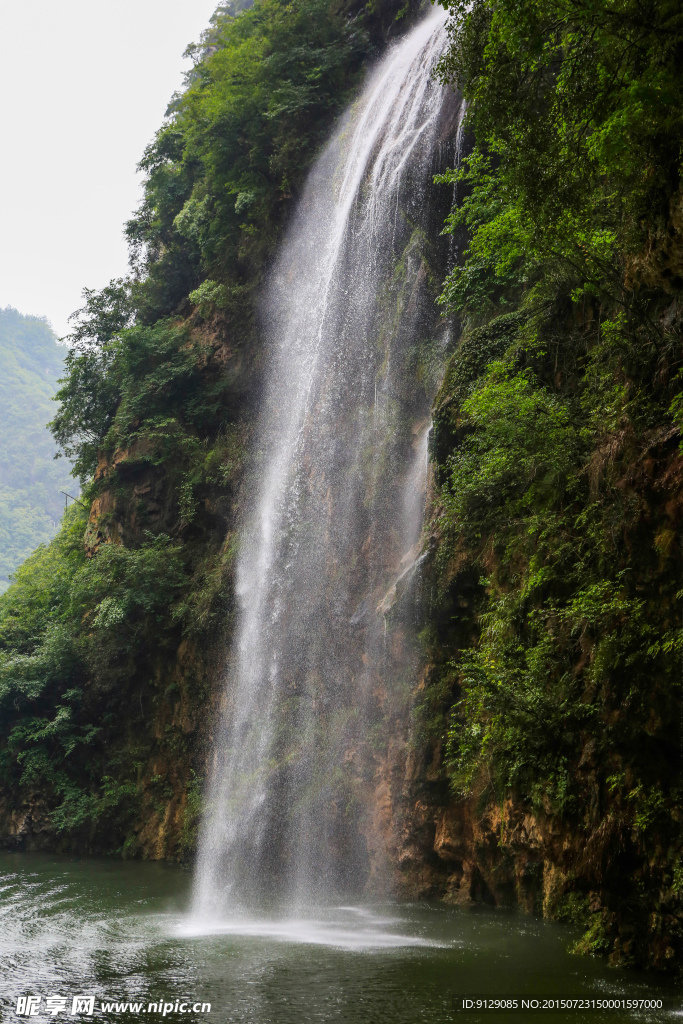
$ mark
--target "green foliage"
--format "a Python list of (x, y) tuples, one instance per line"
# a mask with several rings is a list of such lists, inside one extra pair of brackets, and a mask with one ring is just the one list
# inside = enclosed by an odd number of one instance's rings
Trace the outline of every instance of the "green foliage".
[[(194, 62), (183, 93), (173, 98), (164, 124), (143, 156), (144, 199), (127, 228), (134, 276), (113, 281), (101, 291), (84, 290), (84, 306), (75, 313), (51, 432), (84, 486), (84, 504), (69, 508), (58, 536), (26, 559), (0, 603), (0, 778), (14, 806), (39, 803), (66, 844), (134, 853), (141, 814), (162, 815), (187, 780), (190, 741), (169, 708), (186, 722), (207, 697), (201, 659), (229, 624), (232, 611), (231, 578), (236, 548), (233, 507), (244, 466), (250, 414), (247, 390), (253, 389), (259, 357), (252, 298), (299, 186), (332, 121), (390, 23), (418, 5), (391, 0), (359, 6), (322, 0), (234, 0), (220, 5), (199, 45), (188, 48)], [(193, 844), (200, 797), (191, 784), (180, 845), (186, 855)], [(185, 667), (166, 678), (184, 650)], [(161, 765), (179, 768), (172, 784)], [(195, 643), (205, 651), (191, 659), (187, 653)], [(12, 495), (17, 519), (23, 497)], [(35, 532), (31, 546), (49, 534)]]
[(111, 425), (119, 398), (118, 381), (112, 371), (120, 335), (133, 321), (133, 310), (129, 283), (121, 279), (112, 281), (100, 292), (84, 289), (85, 306), (73, 314), (74, 328), (65, 362), (65, 376), (56, 397), (59, 404), (58, 412), (50, 425), (54, 436), (63, 453), (74, 460), (74, 473), (83, 482), (93, 475), (97, 466), (99, 448)]
[(60, 791), (63, 800), (51, 815), (51, 821), (58, 834), (70, 834), (87, 831), (104, 833), (112, 837), (122, 836), (140, 811), (141, 795), (139, 788), (132, 782), (119, 782), (105, 775), (101, 781), (101, 785), (97, 793), (86, 793), (76, 785), (66, 785)]
[(494, 527), (502, 512), (506, 518), (503, 525), (530, 512), (553, 507), (561, 501), (567, 485), (567, 476), (576, 458), (577, 441), (568, 408), (555, 395), (538, 386), (530, 371), (516, 373), (505, 362), (495, 362), (490, 365), (483, 383), (462, 403), (463, 427), (469, 434), (449, 458), (450, 486), (446, 496), (448, 515), (456, 517), (461, 529), (471, 523), (477, 529)]
[[(576, 769), (588, 742), (599, 764), (627, 757), (641, 781), (618, 787), (637, 833), (651, 820), (652, 787), (672, 742), (658, 749), (642, 733), (675, 717), (679, 691), (677, 624), (680, 596), (671, 555), (674, 534), (664, 526), (646, 530), (638, 497), (619, 486), (613, 469), (600, 452), (627, 428), (631, 440), (621, 457), (635, 459), (661, 409), (634, 376), (648, 362), (639, 347), (639, 333), (621, 312), (604, 322), (587, 355), (570, 330), (565, 330), (563, 367), (574, 366), (561, 388), (542, 382), (556, 379), (548, 333), (555, 330), (552, 317), (541, 318), (531, 307), (517, 322), (504, 359), (492, 360), (473, 384), (468, 384), (468, 335), (448, 372), (443, 388), (452, 394), (458, 415), (436, 421), (452, 448), (441, 460), (441, 571), (465, 543), (488, 578), (481, 582), (486, 596), (478, 614), (479, 641), (449, 668), (459, 679), (461, 697), (455, 706), (448, 739), (454, 786), (464, 789), (481, 786), (484, 777), (498, 800), (512, 787), (540, 806), (564, 813), (580, 809), (580, 775)], [(645, 526), (647, 540), (623, 545), (619, 538), (631, 530), (637, 537)], [(607, 715), (612, 723), (608, 732), (599, 727)], [(436, 450), (448, 447), (437, 433)], [(497, 320), (484, 329), (495, 335)]]
[[(304, 174), (378, 39), (378, 24), (407, 12), (392, 0), (349, 11), (327, 0), (259, 0), (254, 4), (221, 4), (200, 44), (188, 50), (195, 62), (184, 92), (173, 99), (165, 122), (139, 164), (146, 177), (142, 207), (126, 227), (135, 279), (113, 281), (99, 293), (85, 289), (85, 305), (76, 314), (53, 433), (63, 452), (74, 460), (74, 473), (86, 482), (95, 472), (100, 451), (138, 441), (138, 451), (149, 441), (150, 459), (168, 460), (184, 446), (187, 463), (193, 461), (188, 435), (214, 438), (234, 419), (228, 407), (236, 398), (235, 381), (225, 374), (207, 382), (206, 365), (209, 354), (174, 317), (197, 310), (195, 321), (220, 315), (234, 348), (253, 358), (248, 349), (254, 342), (252, 296)], [(186, 486), (185, 509), (192, 507)]]
[(198, 309), (200, 316), (207, 318), (215, 309), (220, 308), (226, 304), (226, 300), (225, 287), (207, 278), (198, 288), (191, 292), (189, 296), (190, 300)]
[(187, 580), (179, 548), (163, 535), (148, 538), (139, 549), (108, 545), (94, 558), (86, 558), (82, 545), (88, 509), (76, 503), (65, 514), (62, 530), (49, 545), (40, 547), (17, 571), (13, 585), (0, 599), (0, 719), (3, 725), (0, 746), (0, 776), (6, 789), (25, 796), (37, 790), (51, 811), (51, 821), (58, 832), (112, 849), (120, 841), (139, 809), (141, 795), (137, 783), (137, 769), (125, 740), (127, 729), (134, 729), (143, 713), (141, 692), (132, 704), (127, 682), (152, 671), (150, 637), (154, 635), (155, 653), (169, 641), (182, 617), (182, 610), (174, 616), (174, 602)]
[[(540, 815), (562, 820), (566, 835), (582, 837), (572, 895), (563, 890), (555, 914), (590, 926), (579, 947), (584, 952), (609, 952), (621, 919), (640, 919), (638, 943), (656, 926), (644, 910), (669, 898), (670, 862), (680, 848), (682, 592), (677, 473), (682, 339), (676, 298), (683, 284), (676, 276), (683, 245), (673, 214), (680, 200), (683, 16), (673, 2), (514, 0), (448, 1), (457, 16), (440, 70), (443, 80), (457, 80), (468, 101), (469, 157), (438, 183), (457, 184), (460, 204), (446, 222), (445, 232), (467, 230), (467, 250), (445, 283), (441, 304), (464, 319), (465, 329), (437, 399), (432, 446), (439, 484), (438, 603), (427, 654), (438, 666), (423, 698), (447, 716), (447, 768), (454, 790), (498, 803), (511, 796)], [(585, 891), (597, 888), (618, 912), (588, 913)]]
[(441, 78), (457, 81), (470, 102), (468, 122), (476, 137), (475, 150), (462, 172), (452, 176), (466, 181), (473, 191), (451, 223), (465, 220), (472, 234), (468, 267), (455, 270), (444, 295), (447, 302), (481, 308), (481, 278), (492, 269), (490, 287), (532, 274), (539, 261), (562, 264), (577, 273), (579, 290), (617, 296), (621, 291), (625, 258), (644, 243), (644, 232), (658, 221), (678, 186), (683, 130), (683, 85), (679, 71), (683, 18), (676, 0), (571, 0), (567, 3), (545, 0), (530, 5), (519, 0), (465, 2), (447, 0), (445, 6), (457, 16), (452, 26), (452, 44), (441, 63)]
[(48, 324), (41, 319), (23, 316), (11, 308), (0, 311), (0, 428), (4, 440), (0, 456), (0, 592), (7, 587), (10, 575), (38, 544), (48, 542), (55, 534), (64, 502), (60, 490), (70, 490), (68, 466), (54, 462), (55, 446), (45, 425), (53, 413), (52, 399), (64, 364), (65, 349), (59, 346)]
[(183, 522), (192, 522), (197, 505), (196, 488), (208, 482), (209, 467), (222, 452), (221, 431), (229, 430), (232, 416), (229, 400), (234, 392), (233, 378), (218, 367), (206, 369), (211, 350), (184, 325), (165, 319), (151, 325), (132, 325), (111, 338), (100, 327), (99, 310), (90, 308), (101, 296), (89, 297), (79, 329), (81, 334), (68, 359), (69, 374), (59, 392), (60, 410), (51, 427), (66, 452), (76, 456), (74, 470), (87, 479), (102, 456), (124, 451), (128, 466), (165, 466)]
[(135, 268), (143, 281), (135, 292), (144, 321), (171, 314), (191, 291), (194, 295), (206, 275), (220, 285), (254, 283), (264, 259), (271, 253), (290, 200), (302, 182), (306, 167), (324, 138), (332, 115), (340, 109), (372, 48), (377, 17), (398, 17), (406, 12), (399, 3), (359, 6), (333, 4), (328, 0), (259, 0), (251, 6), (233, 4), (220, 7), (201, 43), (190, 51), (196, 63), (184, 92), (172, 101), (167, 121), (148, 148), (140, 166), (147, 176), (144, 202), (127, 227)]
[(447, 309), (483, 316), (517, 304), (537, 265), (538, 259), (533, 246), (533, 233), (524, 222), (518, 204), (511, 201), (510, 190), (503, 185), (500, 175), (493, 169), (491, 157), (475, 150), (460, 167), (435, 177), (436, 183), (454, 186), (465, 185), (463, 198), (446, 219), (445, 233), (454, 233), (464, 224), (470, 239), (465, 262), (456, 265), (447, 278), (439, 301)]
[(585, 927), (590, 919), (590, 901), (586, 894), (571, 891), (552, 903), (552, 915), (554, 919), (568, 923)]

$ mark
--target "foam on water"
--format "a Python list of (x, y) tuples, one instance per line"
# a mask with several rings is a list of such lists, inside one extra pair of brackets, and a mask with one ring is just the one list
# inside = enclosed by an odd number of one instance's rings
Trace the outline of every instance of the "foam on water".
[(264, 939), (280, 942), (329, 947), (349, 951), (367, 952), (410, 947), (435, 948), (448, 948), (459, 943), (454, 940), (448, 943), (431, 938), (408, 934), (393, 930), (406, 924), (402, 919), (376, 915), (364, 908), (345, 907), (317, 916), (274, 918), (251, 916), (236, 917), (228, 920), (212, 920), (208, 922), (203, 918), (191, 917), (175, 927), (173, 933), (184, 938), (207, 936), (232, 936), (241, 938)]

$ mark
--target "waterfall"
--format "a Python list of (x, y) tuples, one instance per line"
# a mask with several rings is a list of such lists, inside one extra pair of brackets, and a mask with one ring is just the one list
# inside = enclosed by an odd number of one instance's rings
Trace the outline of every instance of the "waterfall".
[(445, 12), (438, 7), (392, 48), (374, 70), (314, 166), (271, 275), (261, 309), (269, 370), (257, 445), (253, 495), (236, 570), (238, 607), (235, 641), (226, 672), (223, 716), (212, 763), (195, 879), (194, 905), (197, 915), (210, 916), (274, 892), (298, 903), (363, 889), (381, 845), (369, 811), (377, 761), (392, 711), (414, 683), (415, 652), (392, 617), (398, 583), (416, 560), (424, 508), (429, 412), (443, 359), (444, 333), (435, 316), (428, 250), (439, 248), (438, 230), (426, 232), (425, 198), (445, 138), (453, 142), (453, 117), (460, 117), (457, 97), (434, 82), (430, 74), (446, 43)]

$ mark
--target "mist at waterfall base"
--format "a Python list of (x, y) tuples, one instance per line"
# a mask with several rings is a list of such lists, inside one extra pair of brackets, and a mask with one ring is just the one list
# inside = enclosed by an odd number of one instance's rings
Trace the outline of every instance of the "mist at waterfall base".
[[(268, 386), (256, 450), (256, 467), (238, 569), (239, 618), (225, 679), (223, 718), (216, 740), (196, 875), (164, 865), (0, 852), (0, 1002), (12, 1017), (19, 996), (94, 996), (93, 1020), (162, 1019), (151, 1011), (111, 1013), (102, 1001), (211, 1003), (211, 1013), (183, 1013), (183, 1021), (215, 1020), (225, 1024), (296, 1024), (308, 1020), (352, 1024), (443, 1024), (454, 1019), (455, 999), (463, 994), (653, 998), (666, 990), (661, 982), (609, 968), (601, 962), (568, 955), (573, 929), (503, 910), (391, 901), (394, 807), (377, 799), (377, 772), (390, 742), (405, 744), (418, 663), (416, 643), (430, 410), (449, 342), (435, 308), (433, 283), (450, 256), (437, 224), (424, 223), (435, 203), (424, 201), (432, 174), (457, 158), (454, 146), (462, 116), (459, 98), (435, 84), (429, 76), (445, 42), (444, 12), (438, 9), (396, 44), (378, 65), (315, 165), (264, 295), (262, 314), (269, 362)], [(670, 1020), (676, 1012), (648, 1013), (651, 1022)], [(635, 1020), (638, 1016), (617, 1011), (611, 1021)], [(572, 1022), (604, 1015), (575, 1011)]]
[[(104, 1021), (162, 1020), (162, 1015), (146, 1011), (147, 1004), (165, 1000), (211, 1003), (211, 1013), (171, 1013), (163, 1019), (224, 1024), (299, 1024), (316, 1021), (343, 1024), (446, 1024), (463, 1017), (473, 1023), (501, 1016), (455, 1013), (455, 1000), (464, 995), (569, 996), (663, 998), (667, 1010), (640, 1015), (626, 1012), (554, 1014), (553, 1020), (672, 1023), (682, 1002), (671, 982), (608, 967), (603, 961), (570, 955), (566, 948), (579, 935), (576, 930), (525, 915), (483, 907), (466, 909), (431, 903), (331, 907), (299, 924), (291, 919), (264, 931), (244, 921), (241, 933), (185, 935), (190, 878), (184, 871), (170, 865), (4, 852), (0, 854), (1, 927), (0, 932), (0, 1015), (12, 1021), (19, 995), (41, 995), (42, 1021), (47, 995), (73, 996), (80, 993), (95, 997), (94, 1015), (77, 1019)], [(101, 1005), (104, 1000), (143, 1002), (144, 1014), (107, 1012)], [(514, 1014), (512, 1020), (530, 1020), (529, 1014)]]
[[(425, 499), (429, 416), (448, 340), (427, 286), (429, 245), (443, 264), (445, 242), (427, 232), (428, 191), (440, 157), (452, 161), (461, 111), (458, 97), (433, 81), (432, 70), (446, 43), (445, 12), (439, 7), (390, 50), (371, 75), (312, 170), (266, 290), (262, 311), (269, 367), (253, 492), (237, 569), (238, 623), (226, 675), (223, 722), (216, 738), (194, 889), (194, 923), (208, 927), (267, 898), (298, 907), (389, 888), (384, 836), (373, 812), (373, 785), (389, 721), (409, 718), (407, 700), (417, 677), (417, 661), (409, 624), (396, 606), (396, 587), (417, 563)], [(429, 370), (415, 374), (419, 357)]]

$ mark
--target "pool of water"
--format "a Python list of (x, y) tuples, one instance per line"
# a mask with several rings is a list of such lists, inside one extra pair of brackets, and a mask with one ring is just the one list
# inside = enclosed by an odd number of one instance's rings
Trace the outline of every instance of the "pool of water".
[[(41, 996), (32, 1020), (182, 1021), (215, 1024), (315, 1024), (328, 1021), (342, 1024), (404, 1024), (493, 1021), (673, 1021), (683, 1016), (683, 995), (678, 984), (655, 977), (612, 969), (600, 961), (571, 955), (567, 949), (576, 935), (569, 929), (519, 914), (482, 908), (471, 910), (424, 903), (336, 905), (290, 915), (265, 910), (227, 920), (199, 921), (188, 915), (189, 876), (179, 869), (157, 864), (54, 857), (30, 854), (0, 854), (0, 999), (3, 1020), (28, 1020), (15, 1014), (19, 997)], [(663, 999), (662, 1011), (581, 1011), (549, 1014), (529, 1009), (511, 1013), (461, 1011), (462, 998), (472, 996), (529, 998), (564, 997)], [(74, 996), (95, 997), (94, 1010), (72, 1014)], [(102, 1007), (106, 1003), (141, 1003), (137, 1009)]]

